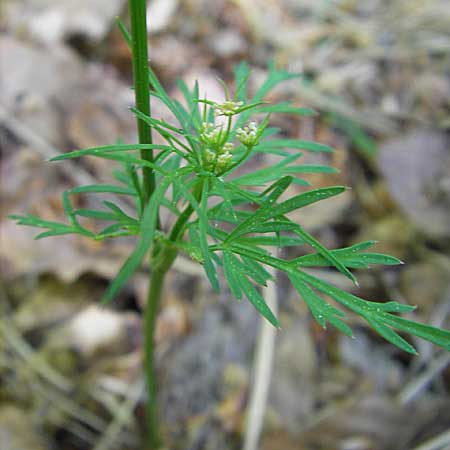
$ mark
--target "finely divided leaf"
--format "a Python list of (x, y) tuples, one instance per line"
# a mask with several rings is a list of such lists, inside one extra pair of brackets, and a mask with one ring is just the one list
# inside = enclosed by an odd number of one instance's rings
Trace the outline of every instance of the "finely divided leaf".
[[(303, 207), (316, 202), (339, 194), (346, 190), (346, 187), (335, 186), (337, 187), (323, 188), (314, 190), (301, 194), (295, 196), (279, 204), (275, 204), (272, 197), (270, 198), (262, 204), (262, 206), (251, 216), (239, 225), (233, 230), (225, 241), (226, 242), (230, 242), (239, 236), (253, 231), (253, 228), (257, 226), (261, 223), (273, 218), (276, 218)], [(310, 236), (307, 235), (308, 242), (311, 242)]]
[(293, 107), (290, 102), (281, 102), (281, 103), (265, 106), (260, 108), (258, 112), (278, 113), (282, 113), (295, 114), (305, 116), (316, 116), (317, 112), (309, 108)]
[(252, 304), (271, 324), (277, 328), (281, 328), (278, 320), (273, 313), (266, 303), (264, 299), (261, 295), (249, 280), (245, 276), (238, 272), (238, 276), (241, 287), (244, 293), (247, 298)]
[(106, 303), (113, 299), (122, 288), (128, 280), (138, 268), (152, 244), (156, 229), (159, 206), (172, 180), (169, 178), (165, 178), (153, 193), (148, 204), (144, 209), (141, 226), (141, 232), (136, 246), (133, 252), (123, 265), (115, 279), (111, 283), (103, 297), (102, 303)]
[(202, 251), (202, 255), (204, 259), (203, 266), (207, 276), (214, 290), (218, 292), (220, 289), (216, 269), (210, 255), (207, 241), (208, 231), (209, 226), (208, 219), (206, 214), (207, 210), (208, 188), (208, 180), (203, 183), (202, 194), (202, 199), (200, 205), (200, 209), (203, 214), (199, 214), (199, 231), (200, 247)]
[(271, 221), (273, 222), (268, 222), (257, 225), (252, 229), (252, 233), (263, 233), (261, 234), (275, 232), (277, 233), (285, 231), (292, 231), (296, 230), (299, 226), (295, 223), (290, 221)]
[(118, 153), (134, 151), (139, 150), (151, 150), (155, 149), (166, 150), (172, 150), (172, 147), (164, 145), (156, 144), (114, 144), (116, 145), (111, 145), (89, 148), (65, 153), (49, 159), (50, 162), (63, 161), (61, 160), (72, 159), (84, 156), (96, 156), (101, 157), (104, 155), (111, 153)]
[(417, 336), (434, 343), (450, 352), (450, 331), (448, 330), (440, 329), (427, 325), (415, 322), (383, 312), (377, 316), (386, 324), (398, 330)]
[(295, 274), (291, 273), (289, 277), (293, 285), (308, 306), (317, 322), (324, 328), (326, 328), (326, 322), (328, 321), (345, 334), (350, 337), (353, 337), (353, 333), (349, 326), (344, 323), (341, 319), (346, 315), (326, 302), (313, 291), (307, 284), (302, 282)]
[(80, 186), (70, 189), (69, 194), (92, 193), (110, 193), (118, 195), (126, 195), (135, 196), (136, 194), (135, 190), (133, 189), (121, 186), (101, 184), (96, 185), (90, 185)]
[(117, 217), (113, 213), (106, 211), (95, 210), (87, 209), (81, 208), (83, 209), (78, 209), (74, 211), (74, 214), (78, 216), (95, 219), (98, 220), (111, 221), (115, 221)]
[(261, 151), (267, 149), (287, 148), (294, 149), (305, 150), (313, 152), (331, 152), (334, 150), (332, 148), (324, 144), (316, 143), (318, 142), (296, 139), (275, 139), (263, 141), (255, 147), (255, 150)]
[(381, 322), (390, 327), (417, 336), (434, 343), (450, 351), (450, 331), (437, 328), (408, 320), (401, 317), (395, 316), (389, 312), (399, 312), (410, 311), (412, 307), (399, 304), (395, 302), (381, 303), (372, 302), (364, 300), (354, 295), (341, 290), (317, 278), (303, 272), (297, 271), (297, 275), (305, 282), (331, 297), (351, 310), (364, 317)]
[[(395, 265), (402, 264), (402, 261), (394, 257), (388, 255), (376, 253), (359, 253), (362, 251), (372, 246), (377, 242), (374, 241), (368, 241), (345, 248), (335, 250), (331, 250), (331, 252), (341, 263), (350, 268), (368, 268), (370, 264)], [(318, 253), (310, 254), (291, 260), (291, 263), (299, 267), (320, 267), (333, 265), (328, 260)]]
[(348, 270), (346, 266), (339, 261), (327, 248), (311, 235), (304, 230), (300, 227), (294, 232), (297, 234), (307, 243), (316, 250), (335, 267), (355, 284), (358, 285), (356, 279), (352, 273)]
[(251, 247), (258, 246), (269, 246), (282, 248), (287, 247), (297, 246), (304, 245), (305, 241), (299, 237), (293, 236), (257, 236), (241, 237), (237, 238), (234, 242), (242, 245), (246, 245)]
[(225, 278), (232, 293), (237, 300), (242, 300), (242, 291), (241, 286), (239, 282), (239, 278), (238, 274), (239, 270), (235, 263), (236, 259), (231, 252), (225, 251), (223, 253), (223, 265)]
[(393, 330), (384, 324), (382, 320), (378, 320), (377, 318), (365, 317), (369, 325), (379, 334), (388, 341), (394, 345), (407, 352), (413, 354), (418, 354), (415, 348)]
[(235, 96), (238, 101), (246, 101), (247, 97), (247, 85), (250, 74), (250, 71), (247, 64), (245, 62), (241, 62), (240, 64), (234, 67), (233, 72), (234, 70), (235, 83), (236, 87)]

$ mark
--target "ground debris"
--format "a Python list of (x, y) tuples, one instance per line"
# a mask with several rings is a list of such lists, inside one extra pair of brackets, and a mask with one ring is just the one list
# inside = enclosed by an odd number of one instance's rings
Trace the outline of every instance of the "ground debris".
[(31, 38), (39, 42), (54, 45), (75, 36), (94, 42), (100, 42), (110, 30), (115, 17), (121, 13), (125, 5), (125, 0), (98, 0), (94, 2), (83, 0), (64, 0), (59, 2), (35, 0), (29, 0), (20, 2), (6, 1), (5, 8), (6, 23), (14, 32), (28, 33)]
[(450, 156), (449, 149), (450, 141), (445, 133), (429, 130), (422, 130), (418, 129), (411, 132), (406, 135), (387, 142), (380, 147), (379, 160), (380, 167), (392, 194), (399, 206), (421, 232), (430, 237), (436, 239), (450, 237)]

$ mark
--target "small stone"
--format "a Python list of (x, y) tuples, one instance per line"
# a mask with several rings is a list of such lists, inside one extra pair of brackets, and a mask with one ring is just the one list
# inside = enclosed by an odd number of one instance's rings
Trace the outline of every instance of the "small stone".
[(450, 167), (449, 138), (445, 133), (429, 130), (418, 129), (408, 134), (390, 141), (379, 147), (379, 165), (389, 187), (390, 192), (399, 206), (416, 228), (431, 238), (440, 239), (450, 236), (450, 193), (446, 187), (449, 179)]
[(5, 15), (9, 28), (15, 31), (26, 31), (38, 42), (50, 45), (55, 45), (74, 35), (80, 36), (94, 42), (98, 42), (104, 38), (111, 28), (115, 17), (120, 14), (123, 9), (126, 0), (97, 0), (93, 2), (89, 0), (66, 0), (57, 2), (26, 0), (19, 2), (10, 2), (6, 4)]
[(156, 33), (164, 31), (170, 24), (174, 16), (179, 4), (179, 0), (153, 0), (149, 5), (147, 15), (147, 20), (149, 33)]
[(46, 349), (63, 348), (70, 348), (74, 349), (85, 358), (91, 358), (99, 354), (111, 353), (115, 354), (129, 350), (132, 345), (129, 338), (129, 333), (133, 320), (131, 316), (103, 308), (95, 305), (86, 308), (80, 312), (68, 322), (64, 324), (49, 334), (46, 345)]
[(211, 48), (218, 57), (224, 58), (233, 56), (245, 52), (247, 44), (243, 37), (235, 30), (228, 29), (219, 32), (214, 35), (209, 44)]
[(441, 301), (445, 299), (450, 285), (450, 258), (436, 253), (433, 257), (428, 257), (423, 261), (410, 265), (406, 265), (400, 276), (400, 289), (403, 295), (407, 300), (409, 304), (418, 306), (420, 311), (428, 313)]
[(370, 450), (372, 447), (373, 449), (372, 444), (370, 440), (366, 437), (353, 437), (342, 440), (339, 444), (339, 450)]

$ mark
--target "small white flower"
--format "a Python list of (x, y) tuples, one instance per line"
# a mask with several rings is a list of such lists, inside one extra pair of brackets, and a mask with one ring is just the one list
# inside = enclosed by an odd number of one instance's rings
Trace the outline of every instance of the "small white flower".
[(202, 124), (200, 132), (200, 139), (207, 144), (212, 146), (216, 144), (221, 138), (222, 131), (223, 127), (222, 125), (215, 125), (211, 123), (206, 123), (206, 122)]
[(220, 104), (215, 104), (215, 115), (218, 116), (231, 116), (236, 114), (239, 109), (239, 108), (243, 106), (243, 102), (242, 101), (236, 102), (228, 100)]
[(216, 174), (223, 172), (229, 165), (232, 160), (233, 155), (228, 151), (218, 156), (217, 163), (215, 170)]
[(236, 136), (239, 141), (247, 147), (256, 145), (258, 138), (258, 127), (257, 123), (252, 121), (248, 125), (238, 129), (236, 132)]
[(207, 163), (209, 163), (213, 162), (216, 158), (216, 153), (214, 152), (210, 149), (206, 149), (206, 150), (204, 153), (204, 158)]
[(228, 142), (226, 143), (225, 143), (219, 153), (220, 154), (231, 153), (234, 151), (235, 147), (234, 143)]
[(208, 148), (206, 148), (203, 152), (203, 168), (206, 170), (212, 171), (214, 169), (217, 157), (217, 153), (212, 150)]

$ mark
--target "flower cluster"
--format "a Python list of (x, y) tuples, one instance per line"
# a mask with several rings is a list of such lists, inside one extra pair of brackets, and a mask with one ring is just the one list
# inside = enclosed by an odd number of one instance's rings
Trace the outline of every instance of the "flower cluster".
[(201, 126), (200, 135), (200, 139), (206, 144), (212, 146), (216, 146), (222, 139), (223, 125), (216, 125), (212, 123), (204, 122)]
[(216, 173), (220, 173), (228, 168), (228, 167), (232, 160), (232, 153), (234, 149), (234, 145), (231, 143), (226, 143), (221, 150), (221, 151), (218, 156), (217, 161), (216, 169)]
[(232, 116), (238, 113), (239, 113), (239, 109), (243, 106), (243, 102), (241, 101), (236, 102), (228, 100), (220, 104), (216, 104), (214, 105), (215, 111), (215, 115), (218, 116)]
[(214, 150), (210, 148), (206, 148), (203, 152), (204, 168), (215, 173), (217, 175), (223, 173), (229, 166), (231, 162), (233, 157), (232, 153), (235, 147), (232, 143), (228, 142), (218, 149), (219, 150)]
[(208, 148), (206, 148), (203, 152), (203, 164), (204, 168), (208, 170), (212, 170), (215, 164), (216, 158), (217, 157), (216, 152)]
[(236, 132), (236, 137), (241, 143), (247, 147), (252, 147), (256, 145), (259, 138), (259, 132), (257, 123), (252, 121), (248, 125), (238, 129)]

